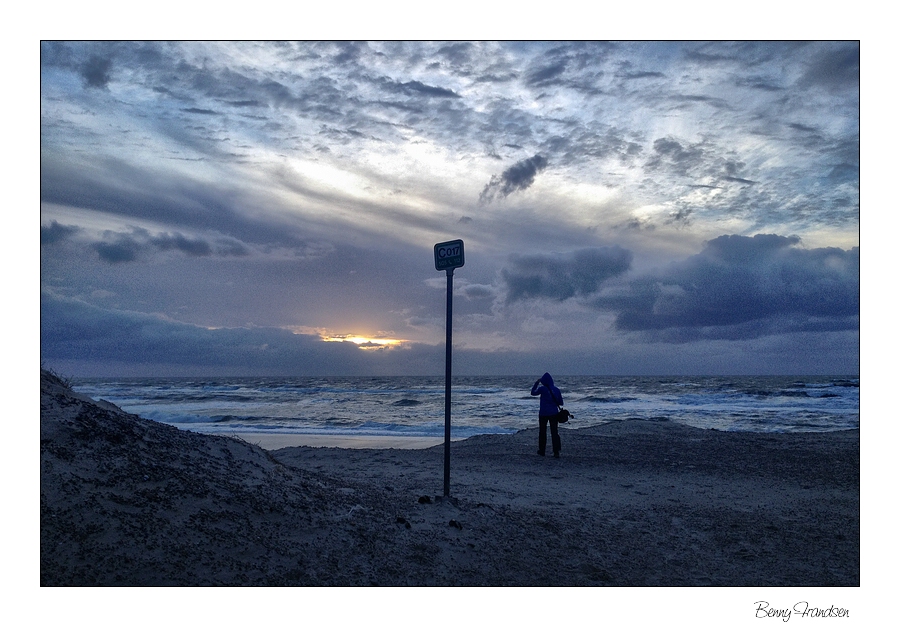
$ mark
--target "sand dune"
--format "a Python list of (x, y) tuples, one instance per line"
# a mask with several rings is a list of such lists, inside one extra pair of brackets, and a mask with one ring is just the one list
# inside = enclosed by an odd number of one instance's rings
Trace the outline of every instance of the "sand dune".
[(535, 429), (508, 435), (475, 437), (452, 444), (451, 499), (442, 498), (443, 452), (441, 446), (425, 449), (355, 449), (292, 447), (268, 451), (238, 439), (196, 434), (127, 414), (113, 405), (75, 394), (51, 374), (41, 372), (41, 582), (45, 586), (96, 585), (410, 585), (797, 586), (859, 586), (860, 571), (859, 431), (771, 435), (697, 430), (670, 422), (628, 421), (563, 432), (563, 458), (537, 457)]

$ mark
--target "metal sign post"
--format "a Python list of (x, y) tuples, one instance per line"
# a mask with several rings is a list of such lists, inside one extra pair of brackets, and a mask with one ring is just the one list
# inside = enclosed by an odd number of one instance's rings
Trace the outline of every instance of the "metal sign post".
[(444, 496), (449, 498), (450, 490), (450, 451), (451, 429), (451, 376), (452, 344), (452, 303), (453, 273), (455, 268), (463, 266), (465, 262), (463, 241), (459, 239), (441, 243), (434, 245), (435, 269), (447, 271), (446, 331), (445, 372), (445, 431), (444, 454)]

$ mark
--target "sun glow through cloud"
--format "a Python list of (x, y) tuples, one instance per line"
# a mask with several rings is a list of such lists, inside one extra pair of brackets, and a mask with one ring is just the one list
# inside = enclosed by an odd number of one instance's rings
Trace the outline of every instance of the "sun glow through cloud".
[(360, 349), (380, 349), (397, 347), (402, 345), (408, 341), (404, 340), (353, 335), (344, 335), (322, 336), (322, 340), (328, 342), (351, 342), (359, 346)]

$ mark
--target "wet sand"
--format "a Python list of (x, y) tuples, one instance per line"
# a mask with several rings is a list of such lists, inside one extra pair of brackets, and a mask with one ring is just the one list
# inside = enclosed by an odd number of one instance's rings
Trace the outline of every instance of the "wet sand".
[(422, 449), (443, 444), (443, 438), (416, 436), (364, 436), (300, 434), (247, 434), (236, 436), (248, 442), (267, 450), (274, 450), (283, 448), (304, 446), (313, 447), (335, 447), (353, 449)]

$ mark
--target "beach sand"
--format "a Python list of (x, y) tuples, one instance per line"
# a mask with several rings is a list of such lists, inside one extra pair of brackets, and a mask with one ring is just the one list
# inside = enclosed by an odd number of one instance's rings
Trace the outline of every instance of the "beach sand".
[(50, 375), (41, 372), (41, 584), (45, 586), (99, 585), (592, 586), (860, 586), (859, 431), (792, 434), (760, 434), (701, 430), (666, 421), (610, 422), (583, 429), (562, 431), (562, 458), (538, 457), (534, 428), (511, 435), (477, 436), (451, 444), (451, 498), (443, 498), (443, 444), (429, 448), (351, 449), (305, 446), (268, 450), (236, 438), (203, 435), (148, 421), (70, 391)]

